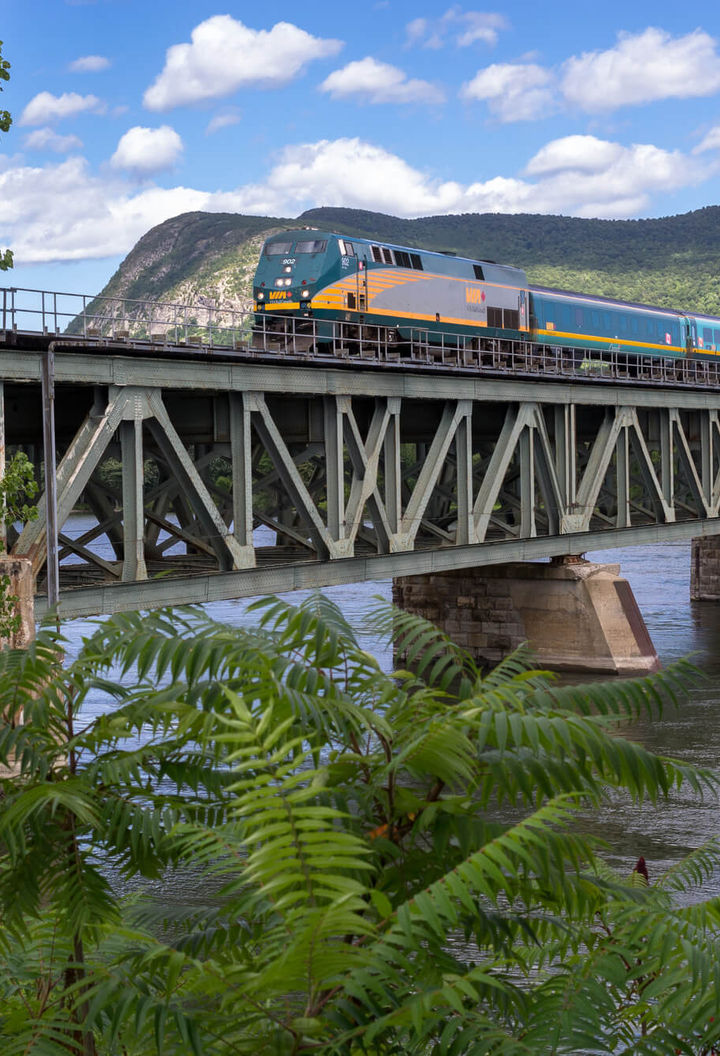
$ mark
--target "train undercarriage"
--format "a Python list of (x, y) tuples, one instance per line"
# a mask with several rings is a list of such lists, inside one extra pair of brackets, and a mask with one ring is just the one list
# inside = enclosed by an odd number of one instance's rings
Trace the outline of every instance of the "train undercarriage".
[(345, 360), (375, 361), (379, 364), (407, 364), (466, 369), (479, 369), (485, 372), (509, 374), (540, 374), (718, 385), (720, 378), (719, 357), (695, 358), (630, 353), (618, 347), (582, 348), (528, 341), (526, 333), (489, 331), (479, 335), (454, 334), (441, 329), (419, 326), (403, 327), (333, 320), (305, 316), (257, 314), (253, 331), (253, 348), (277, 354), (330, 357)]

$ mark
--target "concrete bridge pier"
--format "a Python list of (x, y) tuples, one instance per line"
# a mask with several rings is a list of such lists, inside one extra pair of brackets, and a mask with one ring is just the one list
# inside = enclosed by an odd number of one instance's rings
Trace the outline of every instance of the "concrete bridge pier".
[(628, 581), (619, 575), (620, 565), (592, 563), (581, 558), (565, 557), (546, 563), (510, 563), (398, 578), (393, 582), (393, 599), (399, 607), (429, 619), (444, 630), (479, 661), (491, 667), (523, 642), (529, 642), (539, 666), (546, 669), (626, 676), (646, 674), (660, 668), (656, 652)]

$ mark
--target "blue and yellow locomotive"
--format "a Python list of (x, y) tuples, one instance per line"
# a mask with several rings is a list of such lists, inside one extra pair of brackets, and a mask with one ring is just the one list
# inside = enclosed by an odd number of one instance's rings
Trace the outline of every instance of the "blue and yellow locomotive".
[(254, 302), (257, 321), (266, 332), (275, 330), (312, 333), (314, 340), (333, 339), (341, 326), (345, 334), (370, 332), (388, 347), (414, 341), (446, 346), (454, 341), (465, 347), (481, 349), (493, 341), (520, 342), (539, 350), (546, 346), (602, 353), (623, 353), (631, 357), (696, 358), (715, 357), (720, 354), (720, 319), (530, 285), (522, 268), (315, 230), (300, 229), (281, 232), (266, 239), (254, 279)]

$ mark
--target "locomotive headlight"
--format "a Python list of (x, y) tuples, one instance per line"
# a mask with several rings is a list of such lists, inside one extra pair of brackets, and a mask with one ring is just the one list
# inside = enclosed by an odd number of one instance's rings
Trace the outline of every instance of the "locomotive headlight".
[(260, 291), (257, 294), (257, 300), (264, 300), (265, 295), (264, 292)]
[(277, 278), (274, 283), (275, 287), (283, 287), (285, 284), (285, 280), (281, 278)]
[(284, 284), (287, 288), (288, 287), (292, 285), (292, 280), (291, 278), (287, 278), (284, 280)]
[(292, 267), (289, 265), (284, 267), (284, 273), (289, 274), (293, 273), (292, 272)]
[(309, 298), (310, 294), (309, 290), (306, 289), (302, 291), (302, 297), (305, 298)]

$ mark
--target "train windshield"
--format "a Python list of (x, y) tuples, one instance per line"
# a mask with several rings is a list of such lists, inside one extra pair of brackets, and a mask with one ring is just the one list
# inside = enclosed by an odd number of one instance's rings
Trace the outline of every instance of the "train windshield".
[(324, 252), (327, 247), (327, 240), (319, 239), (313, 239), (315, 240), (299, 241), (297, 242), (295, 250), (296, 254), (310, 254)]
[(265, 248), (265, 253), (267, 256), (282, 255), (289, 255), (292, 249), (292, 241), (268, 243)]

